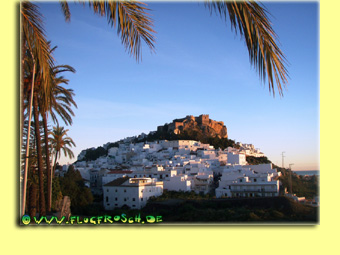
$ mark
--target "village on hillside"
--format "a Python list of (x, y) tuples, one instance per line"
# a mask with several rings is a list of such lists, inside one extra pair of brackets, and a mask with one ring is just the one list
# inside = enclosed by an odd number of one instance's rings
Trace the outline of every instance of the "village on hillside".
[[(224, 150), (216, 149), (212, 145), (190, 140), (177, 140), (173, 141), (161, 140), (149, 142), (132, 143), (130, 138), (126, 138), (116, 147), (108, 148), (108, 154), (92, 161), (83, 161), (86, 151), (80, 153), (77, 161), (74, 165), (94, 194), (103, 196), (103, 205), (106, 210), (110, 210), (124, 206), (135, 209), (143, 208), (150, 197), (161, 196), (164, 190), (173, 191), (193, 191), (199, 194), (207, 194), (213, 192), (217, 198), (226, 197), (271, 197), (278, 196), (280, 191), (280, 182), (277, 178), (282, 174), (273, 168), (272, 164), (248, 165), (245, 156), (264, 157), (263, 153), (250, 144), (237, 143), (238, 149), (230, 147)], [(65, 165), (61, 171), (57, 173), (62, 176), (69, 166)], [(216, 186), (216, 176), (218, 180)]]

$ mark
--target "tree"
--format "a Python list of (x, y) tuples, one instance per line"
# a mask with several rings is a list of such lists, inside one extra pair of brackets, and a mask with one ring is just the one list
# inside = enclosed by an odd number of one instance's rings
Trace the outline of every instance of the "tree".
[[(65, 65), (53, 67), (51, 74), (51, 78), (52, 82), (51, 91), (50, 97), (41, 96), (39, 101), (40, 105), (41, 115), (43, 120), (44, 130), (45, 152), (45, 157), (47, 176), (47, 211), (50, 212), (52, 204), (52, 179), (50, 159), (50, 149), (48, 135), (49, 134), (47, 122), (48, 122), (48, 112), (51, 115), (53, 122), (59, 124), (57, 119), (56, 112), (62, 119), (66, 125), (72, 125), (72, 116), (74, 116), (71, 106), (78, 107), (73, 99), (74, 94), (73, 90), (64, 88), (59, 84), (68, 84), (68, 80), (59, 75), (60, 73), (68, 71), (75, 72), (75, 70), (71, 66)], [(41, 91), (42, 94), (45, 91)]]
[[(31, 49), (24, 52), (28, 55), (24, 64), (24, 72), (25, 76), (23, 81), (24, 91), (29, 93), (23, 97), (27, 98), (30, 93), (30, 103), (27, 108), (27, 112), (29, 112), (29, 117), (28, 126), (27, 130), (30, 131), (31, 127), (30, 126), (31, 122), (32, 108), (33, 107), (35, 140), (37, 156), (37, 161), (39, 180), (39, 204), (40, 212), (43, 216), (46, 213), (44, 187), (44, 176), (43, 171), (44, 169), (43, 164), (42, 147), (40, 131), (39, 115), (42, 107), (39, 107), (39, 103), (38, 96), (43, 84), (42, 79), (40, 64), (34, 60)], [(29, 139), (30, 137), (28, 133), (26, 144), (26, 154), (25, 171), (25, 175), (27, 175), (28, 167), (29, 143)], [(26, 179), (24, 184), (26, 184)]]
[(49, 133), (52, 137), (50, 139), (54, 153), (55, 153), (54, 165), (53, 170), (53, 176), (55, 171), (58, 157), (60, 158), (60, 152), (63, 151), (65, 156), (70, 156), (68, 157), (73, 158), (74, 156), (73, 151), (72, 153), (71, 147), (75, 145), (74, 141), (69, 137), (67, 135), (68, 129), (65, 130), (64, 127), (59, 127), (58, 125), (55, 127), (53, 127), (53, 131)]
[(69, 196), (71, 200), (71, 203), (72, 211), (76, 213), (82, 213), (81, 209), (93, 202), (93, 197), (91, 192), (89, 188), (86, 187), (79, 171), (75, 170), (73, 166), (71, 165), (68, 170), (66, 174), (62, 177), (60, 179), (60, 184), (61, 190), (63, 195)]
[[(28, 169), (29, 144), (32, 109), (34, 98), (34, 94), (37, 95), (35, 88), (36, 78), (37, 78), (45, 91), (45, 95), (49, 95), (50, 73), (51, 68), (54, 64), (53, 58), (50, 53), (50, 48), (45, 36), (43, 26), (41, 14), (36, 6), (28, 2), (23, 2), (21, 5), (21, 41), (22, 63), (21, 96), (24, 98), (24, 93), (25, 82), (29, 81), (32, 86), (26, 86), (30, 96), (29, 103), (27, 109), (29, 118), (28, 123), (28, 134), (26, 144), (26, 148), (23, 184), (22, 207), (22, 216), (25, 212), (26, 196)], [(39, 178), (40, 208), (42, 214), (45, 214), (45, 203), (44, 199), (41, 148), (37, 149), (38, 153)], [(39, 125), (37, 103), (35, 100), (35, 119), (36, 125)], [(21, 108), (22, 114), (22, 124), (24, 120), (24, 105), (22, 104)], [(21, 134), (23, 134), (23, 124), (21, 130)], [(23, 103), (25, 99), (20, 100)], [(37, 146), (41, 146), (38, 143)]]
[[(56, 112), (64, 120), (67, 125), (72, 123), (72, 119), (71, 115), (74, 116), (71, 106), (77, 106), (73, 99), (73, 90), (68, 90), (62, 87), (61, 83), (68, 84), (68, 80), (63, 78), (60, 73), (67, 71), (76, 72), (73, 68), (67, 65), (50, 67), (50, 75), (49, 79), (50, 85), (50, 90), (47, 95), (44, 89), (40, 66), (38, 61), (37, 65), (32, 57), (27, 57), (25, 63), (23, 90), (25, 93), (23, 96), (23, 111), (29, 111), (30, 105), (25, 103), (30, 100), (25, 100), (31, 92), (33, 107), (35, 132), (39, 131), (39, 133), (35, 133), (37, 157), (39, 177), (39, 192), (41, 213), (45, 214), (44, 180), (45, 180), (43, 171), (46, 170), (47, 180), (47, 212), (51, 210), (51, 192), (52, 185), (50, 161), (50, 157), (48, 135), (47, 114), (50, 113), (54, 122), (58, 122), (56, 116)], [(39, 116), (41, 114), (44, 131), (44, 140), (42, 140), (41, 141)], [(32, 72), (33, 67), (36, 67), (37, 71), (33, 73)], [(26, 51), (26, 55), (30, 56), (30, 51)], [(43, 146), (42, 141), (44, 142), (44, 151)], [(43, 158), (43, 153), (46, 156)], [(44, 162), (46, 167), (44, 169)], [(51, 50), (52, 52), (56, 47)]]

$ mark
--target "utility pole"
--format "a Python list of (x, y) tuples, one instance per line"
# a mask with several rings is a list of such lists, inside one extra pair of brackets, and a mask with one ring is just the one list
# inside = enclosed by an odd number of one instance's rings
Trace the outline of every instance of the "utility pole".
[(285, 158), (284, 153), (286, 152), (282, 152), (282, 168), (284, 168), (284, 156)]
[(291, 164), (289, 164), (290, 174), (290, 193), (293, 194), (292, 189), (292, 170), (291, 166), (294, 165), (293, 163)]

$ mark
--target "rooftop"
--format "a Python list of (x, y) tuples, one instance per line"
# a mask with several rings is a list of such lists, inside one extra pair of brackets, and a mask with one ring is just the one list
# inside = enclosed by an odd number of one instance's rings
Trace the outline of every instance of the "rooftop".
[(124, 171), (116, 170), (115, 171), (111, 171), (106, 174), (128, 174), (133, 172), (129, 170), (122, 170)]
[(104, 185), (105, 186), (119, 186), (123, 184), (124, 183), (129, 180), (129, 177), (121, 177), (123, 178), (119, 178), (112, 181)]

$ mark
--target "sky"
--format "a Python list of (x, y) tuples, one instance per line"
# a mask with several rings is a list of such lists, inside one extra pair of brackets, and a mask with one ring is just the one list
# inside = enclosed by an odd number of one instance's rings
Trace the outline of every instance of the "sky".
[[(40, 11), (44, 16), (46, 34), (53, 46), (57, 46), (54, 56), (57, 64), (69, 64), (77, 70), (75, 74), (64, 74), (70, 81), (67, 87), (73, 89), (78, 107), (74, 112), (73, 125), (68, 127), (68, 134), (77, 145), (73, 150), (76, 157), (84, 149), (101, 146), (108, 142), (114, 142), (127, 137), (156, 130), (158, 126), (189, 115), (209, 114), (211, 119), (224, 122), (228, 130), (229, 138), (241, 143), (250, 143), (261, 150), (274, 164), (282, 166), (282, 152), (284, 152), (284, 166), (292, 165), (292, 170), (319, 170), (319, 2), (289, 2), (262, 2), (270, 14), (272, 25), (279, 38), (279, 45), (288, 60), (289, 83), (283, 97), (269, 93), (268, 86), (261, 81), (255, 69), (250, 65), (248, 53), (244, 41), (230, 29), (230, 24), (225, 22), (218, 16), (210, 13), (203, 3), (191, 2), (147, 2), (156, 32), (155, 52), (151, 52), (144, 43), (142, 51), (142, 61), (138, 62), (126, 52), (115, 30), (108, 25), (106, 19), (95, 14), (87, 7), (77, 4), (70, 4), (71, 18), (69, 24), (65, 21), (58, 2), (39, 3)], [(75, 159), (61, 157), (60, 164), (72, 163)]]

